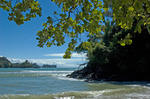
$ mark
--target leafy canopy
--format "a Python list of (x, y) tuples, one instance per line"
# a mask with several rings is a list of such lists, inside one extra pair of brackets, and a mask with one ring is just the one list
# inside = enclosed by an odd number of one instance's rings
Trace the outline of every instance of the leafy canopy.
[[(146, 26), (150, 34), (150, 1), (148, 0), (104, 0), (105, 3), (103, 4), (107, 7), (109, 7), (110, 3), (112, 6), (113, 14), (113, 18), (119, 26), (120, 25), (122, 28), (127, 29), (131, 29), (134, 25), (135, 29), (135, 32), (137, 32), (141, 33), (142, 27), (142, 26)], [(136, 19), (136, 23), (135, 21)]]
[(28, 21), (32, 18), (34, 18), (38, 15), (39, 16), (41, 16), (41, 8), (39, 3), (37, 2), (39, 1), (33, 0), (23, 0), (19, 2), (20, 1), (16, 0), (16, 2), (12, 0), (0, 0), (0, 8), (9, 12), (9, 17), (7, 18), (11, 21), (15, 21), (17, 25), (18, 24), (19, 25), (24, 24), (24, 21)]
[[(64, 56), (64, 58), (70, 58), (71, 56), (71, 52), (75, 50), (77, 43), (80, 41), (79, 36), (84, 33), (88, 35), (95, 36), (99, 35), (103, 29), (103, 22), (105, 18), (105, 14), (109, 11), (112, 12), (112, 17), (116, 24), (127, 30), (133, 28), (134, 25), (135, 29), (135, 32), (137, 32), (141, 33), (141, 29), (142, 27), (146, 27), (150, 34), (150, 1), (148, 0), (103, 0), (103, 2), (100, 0), (50, 0), (53, 2), (62, 9), (61, 13), (55, 12), (53, 13), (58, 16), (59, 19), (54, 19), (50, 16), (47, 17), (47, 21), (43, 24), (43, 29), (36, 34), (38, 35), (37, 39), (39, 42), (38, 46), (42, 48), (45, 44), (47, 47), (51, 47), (53, 45), (60, 46), (64, 44), (65, 42), (65, 38), (68, 37), (71, 39), (68, 45), (68, 47)], [(37, 15), (41, 16), (41, 8), (39, 3), (35, 0), (22, 0), (16, 3), (12, 3), (11, 0), (0, 0), (0, 8), (5, 9), (3, 10), (9, 11), (9, 20), (13, 20), (14, 21), (19, 25), (24, 23), (24, 21), (28, 21), (32, 18), (36, 17)], [(132, 33), (128, 33), (128, 35), (124, 38), (123, 38), (119, 41), (122, 47), (123, 46), (132, 44), (131, 36), (129, 35)], [(87, 41), (88, 42), (81, 42), (84, 48), (88, 50), (91, 45), (91, 43)]]

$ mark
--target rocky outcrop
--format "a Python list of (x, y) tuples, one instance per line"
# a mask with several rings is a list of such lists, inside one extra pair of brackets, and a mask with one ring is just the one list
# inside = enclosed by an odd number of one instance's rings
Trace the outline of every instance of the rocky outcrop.
[(0, 68), (7, 68), (12, 67), (12, 63), (5, 57), (0, 57)]

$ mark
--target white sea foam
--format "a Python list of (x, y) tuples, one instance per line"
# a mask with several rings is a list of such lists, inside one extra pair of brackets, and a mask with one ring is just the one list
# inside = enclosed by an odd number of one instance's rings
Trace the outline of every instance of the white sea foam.
[(61, 77), (63, 76), (59, 77), (57, 77), (58, 79), (63, 80), (76, 81), (84, 81), (86, 79), (78, 79), (70, 78), (65, 76)]
[(44, 74), (48, 74), (46, 75), (51, 74), (51, 76), (53, 76), (57, 77), (61, 79), (62, 78), (63, 80), (63, 76), (65, 79), (66, 76), (72, 72), (74, 71), (23, 71), (23, 73), (35, 73), (39, 74), (37, 73)]
[(46, 71), (36, 70), (38, 71), (30, 70), (23, 70), (21, 71), (16, 71), (12, 72), (14, 71), (0, 72), (1, 75), (0, 76), (3, 77), (4, 75), (4, 77), (8, 76), (9, 78), (9, 76), (13, 77), (11, 76), (16, 77), (14, 76), (19, 77), (33, 76), (31, 77), (35, 76), (37, 77), (40, 76), (50, 76), (55, 77), (62, 80), (67, 80), (78, 81), (76, 80), (67, 78), (66, 76), (74, 71), (55, 71), (57, 70), (53, 71)]
[(75, 99), (75, 97), (73, 96), (70, 96), (66, 97), (54, 97), (54, 99)]
[(135, 85), (126, 85), (132, 87), (136, 87), (145, 88), (150, 90), (150, 88), (149, 84), (139, 85), (133, 84)]
[(21, 72), (34, 73), (70, 73), (74, 71), (35, 71), (29, 70), (25, 70)]
[(13, 71), (9, 72), (10, 71), (4, 72), (0, 72), (0, 74), (9, 74), (12, 73), (10, 74), (21, 73), (67, 73), (68, 74), (74, 72), (72, 71), (35, 71), (29, 70), (25, 70), (23, 71), (19, 71), (11, 72)]
[(143, 94), (139, 93), (131, 93), (133, 94), (128, 94), (125, 96), (133, 98), (146, 99), (150, 99), (150, 95), (149, 94), (145, 94), (141, 93)]
[[(113, 92), (113, 91), (121, 91), (121, 90), (126, 90), (122, 88), (122, 89), (120, 88), (120, 89), (106, 89), (106, 90), (101, 90), (101, 91), (69, 91), (69, 92), (62, 92), (62, 93), (57, 93), (57, 94), (46, 94), (39, 97), (38, 95), (36, 95), (34, 96), (34, 99), (36, 98), (36, 99), (42, 99), (42, 96), (45, 97), (46, 96), (46, 97), (52, 96), (54, 99), (74, 99), (79, 96), (80, 97), (80, 95), (82, 95), (82, 94), (87, 94), (87, 96), (85, 96), (85, 98), (82, 99), (116, 99), (117, 98), (117, 99), (133, 99), (134, 98), (134, 99), (150, 99), (150, 95), (149, 94), (142, 94), (142, 93), (131, 93), (131, 94), (124, 94), (124, 95), (119, 95), (119, 97), (115, 95), (103, 95), (104, 93), (107, 93), (107, 92)], [(11, 96), (16, 96), (17, 97), (17, 96), (26, 96), (22, 98), (27, 99), (28, 98), (28, 96), (31, 96), (32, 97), (32, 95), (29, 94), (20, 94), (19, 95), (17, 94), (16, 95), (14, 94), (14, 95), (13, 94), (9, 94), (9, 95), (3, 95), (3, 96), (0, 96), (2, 99), (5, 99), (5, 98), (9, 99), (10, 98), (11, 99)], [(24, 98), (27, 97), (27, 98)], [(89, 97), (89, 98), (86, 98)], [(76, 95), (74, 96), (74, 95)], [(4, 97), (6, 97), (4, 98)], [(115, 98), (115, 97), (117, 97)], [(37, 98), (36, 97), (37, 97)], [(32, 99), (32, 98), (31, 99)]]

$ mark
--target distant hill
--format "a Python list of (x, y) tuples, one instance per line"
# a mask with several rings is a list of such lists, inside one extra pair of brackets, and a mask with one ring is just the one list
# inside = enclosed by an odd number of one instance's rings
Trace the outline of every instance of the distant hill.
[(12, 63), (5, 57), (0, 57), (0, 68), (8, 68), (12, 67)]
[(50, 65), (46, 64), (41, 67), (43, 68), (56, 68), (58, 66), (54, 65)]
[(37, 65), (36, 63), (32, 63), (27, 60), (21, 63), (12, 63), (5, 57), (0, 57), (0, 68), (42, 68), (40, 67), (45, 68), (56, 68), (56, 65), (51, 65), (45, 64), (42, 66)]
[(27, 59), (25, 62), (21, 63), (12, 63), (5, 57), (0, 57), (0, 68), (40, 68), (40, 66), (35, 63), (30, 63)]
[(40, 68), (40, 66), (35, 63), (30, 63), (27, 59), (25, 62), (21, 63), (13, 63), (12, 66), (14, 68)]

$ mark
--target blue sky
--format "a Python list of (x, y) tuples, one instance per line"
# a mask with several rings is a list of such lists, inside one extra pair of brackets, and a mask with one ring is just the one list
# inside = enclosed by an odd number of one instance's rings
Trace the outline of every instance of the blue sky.
[(44, 23), (45, 22), (47, 18), (45, 17), (49, 16), (53, 16), (53, 11), (60, 11), (60, 9), (53, 3), (49, 1), (51, 0), (45, 0), (42, 2), (43, 0), (39, 0), (40, 5), (41, 3), (42, 11), (42, 17), (38, 17), (34, 19), (33, 19), (29, 22), (25, 22), (25, 24), (18, 26), (15, 22), (11, 21), (8, 20), (8, 14), (7, 12), (0, 9), (0, 56), (4, 56), (9, 58), (11, 61), (16, 62), (20, 61), (21, 62), (25, 60), (26, 59), (28, 59), (33, 62), (42, 63), (49, 63), (47, 64), (55, 63), (61, 65), (61, 62), (63, 65), (74, 66), (78, 66), (75, 64), (78, 64), (84, 62), (85, 56), (86, 55), (81, 55), (73, 54), (73, 58), (69, 60), (66, 60), (62, 59), (62, 55), (65, 51), (67, 47), (67, 43), (63, 46), (59, 47), (53, 46), (49, 48), (46, 47), (42, 48), (37, 47), (38, 41), (37, 43), (36, 36), (37, 31), (41, 30), (42, 28), (42, 23)]

